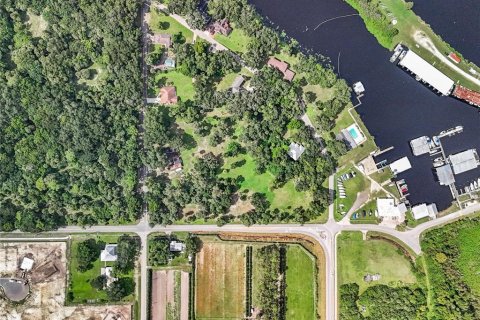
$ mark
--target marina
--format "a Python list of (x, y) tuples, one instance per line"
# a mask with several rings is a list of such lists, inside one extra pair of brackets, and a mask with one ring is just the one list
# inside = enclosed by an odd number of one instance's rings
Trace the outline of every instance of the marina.
[[(393, 53), (380, 46), (375, 38), (367, 31), (361, 18), (356, 16), (346, 19), (338, 19), (323, 25), (316, 30), (312, 29), (321, 22), (334, 16), (353, 14), (357, 12), (346, 3), (339, 0), (298, 0), (294, 2), (285, 0), (251, 0), (259, 12), (281, 30), (298, 41), (304, 50), (310, 50), (332, 58), (332, 64), (336, 69), (340, 63), (337, 58), (341, 52), (341, 76), (352, 85), (360, 80), (366, 91), (362, 95), (362, 104), (355, 109), (374, 138), (379, 150), (389, 150), (375, 154), (375, 163), (387, 164), (408, 155), (412, 168), (397, 175), (397, 181), (405, 180), (406, 188), (401, 184), (403, 190), (408, 189), (408, 199), (412, 205), (435, 203), (439, 212), (451, 206), (453, 201), (450, 189), (440, 184), (434, 171), (433, 160), (444, 157), (440, 152), (432, 156), (413, 156), (409, 141), (422, 136), (432, 137), (437, 136), (447, 128), (454, 128), (461, 123), (463, 128), (462, 134), (455, 134), (447, 139), (440, 138), (444, 150), (447, 155), (458, 153), (470, 149), (480, 150), (480, 136), (478, 130), (480, 123), (479, 110), (451, 96), (442, 96), (433, 92), (431, 88), (421, 84), (408, 72), (390, 62)], [(456, 188), (461, 191), (480, 176), (480, 169), (477, 168), (454, 176)], [(462, 30), (462, 34), (474, 34), (477, 30), (471, 22)], [(458, 7), (465, 1), (459, 0)]]

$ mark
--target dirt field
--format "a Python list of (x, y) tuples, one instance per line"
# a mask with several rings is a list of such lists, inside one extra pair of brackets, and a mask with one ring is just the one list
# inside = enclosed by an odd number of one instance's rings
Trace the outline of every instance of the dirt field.
[(18, 269), (23, 258), (27, 256), (35, 261), (32, 270), (25, 275), (30, 282), (31, 292), (24, 302), (18, 305), (14, 305), (0, 298), (0, 320), (59, 320), (63, 319), (74, 320), (111, 320), (115, 319), (122, 320), (131, 320), (131, 306), (94, 306), (90, 307), (76, 306), (65, 307), (66, 274), (66, 255), (67, 244), (63, 242), (49, 242), (27, 243), (23, 242), (13, 243), (0, 242), (0, 276), (10, 277), (14, 276), (21, 277), (23, 273)]
[(151, 320), (165, 320), (173, 318), (173, 319), (188, 320), (189, 294), (189, 280), (188, 273), (186, 272), (175, 270), (160, 270), (152, 272), (152, 305)]
[(233, 243), (209, 242), (204, 241), (201, 251), (197, 254), (196, 261), (196, 318), (200, 320), (205, 319), (243, 319), (245, 308), (245, 257), (246, 245)]

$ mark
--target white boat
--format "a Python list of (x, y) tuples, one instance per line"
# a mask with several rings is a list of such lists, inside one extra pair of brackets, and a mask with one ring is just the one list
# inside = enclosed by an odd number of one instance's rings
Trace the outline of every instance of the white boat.
[(472, 182), (470, 185), (470, 190), (474, 191), (472, 190), (474, 190), (474, 185)]
[(478, 189), (478, 185), (477, 181), (472, 182), (474, 183), (474, 189)]
[(465, 190), (466, 193), (470, 192), (470, 190), (469, 186), (467, 186), (466, 185)]
[(477, 182), (479, 185), (480, 187), (480, 177), (477, 181)]

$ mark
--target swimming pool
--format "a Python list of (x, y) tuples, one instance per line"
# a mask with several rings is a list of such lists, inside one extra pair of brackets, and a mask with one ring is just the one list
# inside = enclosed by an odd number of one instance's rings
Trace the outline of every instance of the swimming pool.
[(349, 130), (348, 130), (353, 139), (356, 139), (354, 140), (358, 139), (359, 136), (355, 128), (349, 128)]

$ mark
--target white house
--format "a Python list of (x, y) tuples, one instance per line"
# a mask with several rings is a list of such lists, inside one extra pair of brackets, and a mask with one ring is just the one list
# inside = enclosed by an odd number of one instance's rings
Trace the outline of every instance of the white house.
[(109, 287), (111, 283), (112, 283), (117, 280), (118, 280), (117, 278), (113, 277), (113, 268), (111, 267), (104, 267), (106, 268), (101, 268), (101, 275), (102, 275), (106, 277), (106, 287)]
[(105, 247), (105, 249), (101, 251), (100, 260), (103, 262), (113, 262), (117, 260), (117, 244), (107, 244)]
[(438, 212), (437, 208), (435, 203), (430, 204), (428, 205), (424, 203), (419, 205), (412, 207), (412, 213), (415, 220), (418, 220), (426, 217), (430, 217), (431, 219), (435, 219)]
[(396, 206), (394, 199), (390, 198), (377, 198), (377, 209), (379, 217), (385, 219), (398, 222), (400, 223), (404, 221), (405, 217), (405, 213), (407, 210), (406, 206), (402, 203)]
[(172, 252), (184, 252), (185, 248), (185, 244), (182, 242), (175, 241), (171, 241), (169, 246), (169, 250)]

